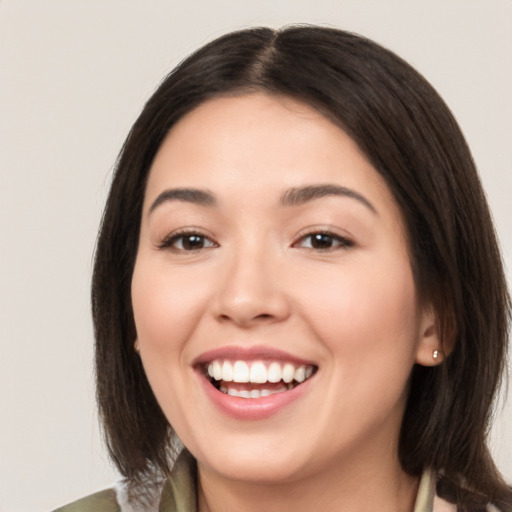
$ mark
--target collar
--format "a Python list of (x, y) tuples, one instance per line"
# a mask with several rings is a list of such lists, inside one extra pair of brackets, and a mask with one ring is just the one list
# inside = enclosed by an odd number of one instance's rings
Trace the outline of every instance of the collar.
[(435, 486), (436, 479), (434, 472), (430, 470), (425, 470), (422, 476), (419, 485), (414, 510), (414, 512), (433, 512), (434, 508)]
[[(196, 496), (197, 478), (197, 467), (195, 459), (185, 448), (180, 454), (174, 466), (170, 476), (163, 488), (158, 512), (197, 512), (197, 500)], [(414, 509), (414, 512), (434, 512), (434, 499), (436, 502), (436, 510), (438, 510), (437, 503), (440, 498), (435, 498), (435, 487), (436, 477), (434, 472), (430, 470), (426, 470), (421, 477)], [(439, 512), (445, 509), (441, 508)]]

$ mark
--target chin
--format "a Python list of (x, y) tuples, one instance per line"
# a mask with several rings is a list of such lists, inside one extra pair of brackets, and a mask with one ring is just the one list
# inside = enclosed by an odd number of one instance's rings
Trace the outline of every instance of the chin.
[(253, 446), (248, 447), (246, 441), (245, 446), (238, 446), (242, 443), (234, 443), (228, 447), (218, 443), (215, 450), (207, 447), (204, 451), (193, 453), (197, 460), (199, 466), (224, 478), (232, 480), (261, 484), (271, 484), (291, 482), (300, 478), (308, 466), (308, 457), (304, 454), (299, 453), (296, 446), (286, 446), (281, 442), (278, 449), (271, 443), (265, 446), (265, 443), (252, 441)]

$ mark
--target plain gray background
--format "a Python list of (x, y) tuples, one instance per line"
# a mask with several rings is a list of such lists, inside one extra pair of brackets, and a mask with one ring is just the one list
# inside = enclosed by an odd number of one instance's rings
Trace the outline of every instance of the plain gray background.
[[(145, 101), (163, 76), (194, 48), (230, 30), (255, 25), (279, 26), (294, 22), (329, 24), (364, 34), (393, 50), (417, 67), (436, 87), (454, 111), (471, 146), (491, 204), (510, 276), (512, 248), (512, 0), (312, 0), (206, 1), (122, 0), (0, 0), (0, 223), (1, 245), (0, 286), (1, 345), (0, 366), (0, 511), (23, 512), (47, 510), (108, 485), (117, 478), (101, 445), (94, 402), (92, 359), (92, 336), (89, 311), (89, 281), (96, 233), (112, 167), (123, 140)], [(512, 407), (510, 398), (505, 409), (499, 408), (491, 442), (497, 460), (508, 480), (512, 481)]]

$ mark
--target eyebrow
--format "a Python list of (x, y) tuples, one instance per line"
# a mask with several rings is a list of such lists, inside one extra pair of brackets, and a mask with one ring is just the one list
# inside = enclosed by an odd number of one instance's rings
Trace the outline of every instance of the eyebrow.
[(284, 206), (298, 206), (317, 199), (328, 196), (338, 196), (347, 197), (355, 200), (367, 207), (373, 214), (379, 214), (371, 202), (362, 195), (351, 189), (337, 185), (327, 184), (321, 184), (319, 185), (310, 185), (302, 187), (292, 188), (286, 191), (281, 198), (281, 204)]
[[(289, 189), (280, 197), (280, 203), (284, 206), (299, 206), (319, 198), (330, 196), (339, 196), (346, 197), (357, 200), (372, 212), (376, 214), (378, 213), (372, 203), (362, 195), (352, 189), (332, 184), (321, 184), (319, 185), (311, 185)], [(215, 196), (212, 192), (204, 189), (188, 188), (177, 188), (173, 189), (168, 189), (159, 194), (149, 209), (149, 215), (158, 207), (164, 203), (170, 201), (181, 201), (208, 207), (214, 207), (217, 203)]]
[(149, 214), (151, 214), (157, 207), (166, 202), (171, 201), (182, 201), (209, 207), (215, 206), (216, 202), (215, 196), (207, 190), (191, 188), (176, 188), (166, 190), (159, 194), (149, 209)]

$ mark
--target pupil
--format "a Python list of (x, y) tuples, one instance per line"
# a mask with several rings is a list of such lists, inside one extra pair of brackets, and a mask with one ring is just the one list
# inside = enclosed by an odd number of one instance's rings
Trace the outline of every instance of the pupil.
[(203, 244), (203, 237), (196, 235), (189, 235), (183, 238), (183, 245), (184, 249), (188, 250), (199, 249), (197, 248), (202, 248)]
[(322, 249), (326, 248), (330, 248), (332, 245), (332, 237), (329, 235), (321, 233), (319, 233), (312, 236), (312, 244), (313, 248)]

